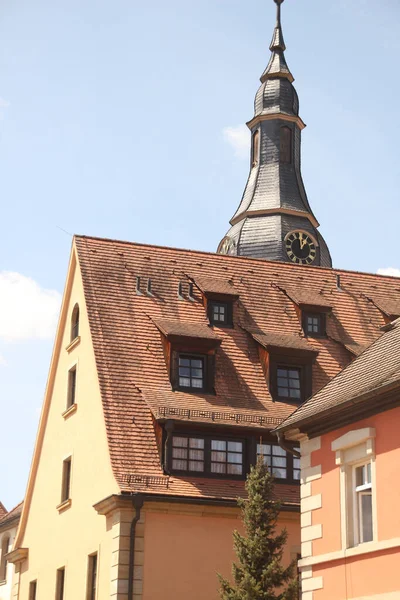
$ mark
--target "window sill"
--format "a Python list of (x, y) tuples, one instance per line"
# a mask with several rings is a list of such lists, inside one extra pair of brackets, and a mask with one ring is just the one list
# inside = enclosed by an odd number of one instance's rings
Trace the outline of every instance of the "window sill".
[(2, 586), (6, 584), (7, 582), (7, 580), (1, 580), (0, 582), (0, 586)]
[(57, 509), (59, 513), (61, 513), (70, 508), (72, 504), (72, 500), (70, 499), (67, 500), (59, 504), (56, 508)]
[(77, 346), (79, 345), (81, 340), (80, 336), (78, 336), (67, 345), (66, 350), (69, 353)]
[(77, 411), (78, 407), (79, 406), (75, 403), (72, 405), (66, 410), (62, 413), (62, 417), (66, 420), (68, 418)]

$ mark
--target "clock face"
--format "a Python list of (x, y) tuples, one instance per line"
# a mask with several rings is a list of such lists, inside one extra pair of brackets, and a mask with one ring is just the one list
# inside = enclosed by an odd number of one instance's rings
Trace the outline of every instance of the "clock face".
[(222, 241), (218, 250), (220, 254), (230, 255), (234, 255), (235, 253), (235, 243), (231, 238), (227, 237), (225, 237), (223, 241)]
[(299, 264), (312, 264), (316, 257), (316, 246), (314, 241), (307, 233), (299, 231), (293, 231), (288, 234), (285, 239), (285, 244), (287, 255), (292, 262)]

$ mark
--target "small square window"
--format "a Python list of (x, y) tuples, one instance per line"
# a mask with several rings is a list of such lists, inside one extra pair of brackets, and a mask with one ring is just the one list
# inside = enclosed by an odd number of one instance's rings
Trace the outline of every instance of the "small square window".
[(301, 400), (301, 370), (298, 368), (277, 367), (277, 394), (279, 398), (283, 399), (287, 398), (289, 400)]
[(208, 312), (210, 323), (217, 326), (222, 327), (232, 327), (232, 304), (227, 302), (209, 301), (208, 306)]
[(326, 317), (324, 313), (313, 313), (303, 312), (303, 328), (306, 335), (312, 337), (318, 337), (326, 335)]
[(180, 388), (196, 390), (200, 391), (204, 389), (204, 361), (203, 357), (190, 356), (184, 355), (179, 355), (178, 362), (178, 379)]

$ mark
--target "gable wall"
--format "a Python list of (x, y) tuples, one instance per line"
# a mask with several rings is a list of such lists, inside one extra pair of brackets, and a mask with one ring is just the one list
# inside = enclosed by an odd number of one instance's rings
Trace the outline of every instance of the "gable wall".
[[(65, 593), (67, 598), (84, 598), (86, 590), (87, 558), (90, 553), (99, 552), (100, 592), (97, 600), (109, 597), (110, 579), (111, 534), (107, 531), (105, 521), (93, 510), (93, 504), (118, 490), (111, 468), (102, 407), (93, 350), (84, 300), (81, 276), (78, 268), (73, 278), (70, 301), (67, 308), (65, 329), (58, 334), (62, 336), (61, 348), (51, 395), (51, 402), (33, 491), (25, 532), (18, 546), (29, 548), (29, 558), (22, 565), (19, 599), (28, 598), (29, 581), (38, 580), (38, 598), (54, 598), (57, 567), (66, 567)], [(56, 508), (61, 502), (62, 461), (72, 455), (71, 495), (72, 505), (62, 512)], [(66, 409), (68, 370), (77, 363), (76, 411), (67, 418), (62, 416)], [(76, 301), (80, 307), (80, 343), (69, 352), (65, 349), (70, 344), (70, 327), (72, 311)]]

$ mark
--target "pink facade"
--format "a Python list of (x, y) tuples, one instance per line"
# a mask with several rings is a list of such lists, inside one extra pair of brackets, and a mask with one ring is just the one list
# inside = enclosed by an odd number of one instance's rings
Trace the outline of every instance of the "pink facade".
[(303, 587), (303, 600), (391, 600), (400, 599), (400, 487), (398, 483), (400, 471), (400, 408), (396, 407), (302, 443), (302, 559), (300, 563)]

